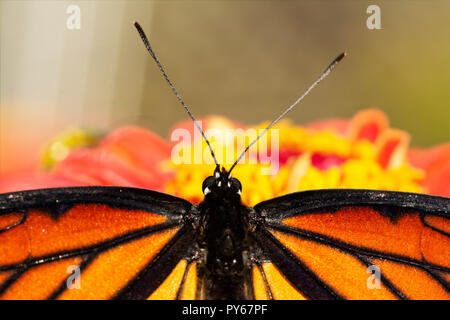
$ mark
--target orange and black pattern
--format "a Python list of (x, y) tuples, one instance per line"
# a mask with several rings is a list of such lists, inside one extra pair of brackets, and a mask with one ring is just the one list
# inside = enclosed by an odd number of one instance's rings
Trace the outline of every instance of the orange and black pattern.
[[(134, 189), (101, 187), (97, 188), (74, 188), (30, 191), (9, 194), (7, 199), (0, 198), (0, 299), (145, 299), (152, 296), (152, 292), (163, 283), (165, 279), (183, 256), (189, 241), (187, 227), (182, 226), (182, 215), (192, 207), (190, 203), (181, 199), (150, 191)], [(80, 277), (79, 288), (76, 287), (76, 271)], [(190, 292), (185, 289), (181, 295), (188, 296)], [(144, 280), (147, 286), (141, 286)]]
[[(204, 262), (196, 235), (201, 231), (192, 222), (192, 216), (200, 214), (197, 207), (182, 199), (156, 192), (141, 189), (110, 187), (83, 187), (29, 191), (0, 195), (0, 299), (173, 299), (192, 300), (201, 297), (199, 274)], [(260, 299), (450, 299), (450, 199), (409, 193), (361, 190), (319, 190), (296, 193), (262, 202), (249, 210), (252, 229), (249, 234), (254, 244), (247, 254), (251, 278), (251, 298)]]
[[(265, 217), (267, 228), (259, 235), (265, 241), (259, 241), (269, 254), (272, 263), (264, 263), (254, 270), (255, 288), (259, 287), (266, 288), (256, 298), (280, 297), (295, 299), (309, 298), (326, 299), (332, 298), (355, 299), (450, 299), (450, 226), (449, 211), (450, 207), (448, 199), (407, 193), (359, 190), (323, 190), (305, 192), (272, 199), (255, 206), (255, 210)], [(282, 283), (289, 278), (291, 287)], [(286, 279), (278, 276), (280, 271), (285, 275)]]

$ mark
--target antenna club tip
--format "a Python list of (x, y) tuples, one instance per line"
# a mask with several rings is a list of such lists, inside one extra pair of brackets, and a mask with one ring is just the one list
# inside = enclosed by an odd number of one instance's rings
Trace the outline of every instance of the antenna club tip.
[(347, 56), (347, 52), (344, 52), (340, 54), (336, 59), (337, 62), (341, 60), (346, 56)]

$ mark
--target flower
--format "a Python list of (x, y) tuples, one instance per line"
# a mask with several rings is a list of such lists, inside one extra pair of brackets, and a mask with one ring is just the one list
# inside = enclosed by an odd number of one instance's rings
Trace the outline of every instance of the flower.
[[(94, 138), (85, 139), (90, 143), (81, 143), (79, 137), (77, 145), (84, 145), (80, 148), (70, 149), (66, 142), (72, 140), (68, 137), (72, 134), (78, 137), (82, 136), (79, 131), (81, 129), (75, 129), (72, 133), (68, 132), (59, 136), (63, 139), (54, 139), (45, 150), (43, 160), (45, 165), (53, 165), (49, 171), (40, 171), (21, 173), (5, 177), (0, 177), (0, 192), (7, 192), (42, 188), (76, 186), (88, 186), (101, 185), (138, 187), (162, 191), (164, 187), (164, 182), (173, 174), (159, 170), (159, 164), (170, 156), (170, 144), (150, 131), (135, 127), (122, 127), (112, 132), (97, 144), (93, 145)], [(63, 150), (66, 155), (63, 159), (51, 158), (51, 150)], [(55, 154), (60, 155), (61, 151)]]
[[(255, 164), (239, 164), (233, 171), (233, 175), (242, 181), (243, 186), (242, 197), (244, 204), (253, 205), (263, 200), (293, 192), (314, 189), (339, 188), (356, 188), (390, 190), (413, 192), (427, 192), (426, 171), (419, 166), (413, 166), (407, 156), (409, 139), (408, 133), (390, 128), (386, 116), (379, 110), (365, 110), (357, 114), (350, 120), (337, 119), (320, 121), (304, 126), (298, 126), (287, 120), (283, 120), (278, 124), (279, 134), (279, 171), (273, 175), (261, 175), (260, 171), (265, 165), (259, 162)], [(166, 184), (166, 191), (195, 202), (200, 201), (203, 197), (200, 187), (203, 180), (213, 172), (214, 164), (204, 165), (181, 164), (172, 166), (176, 175)], [(216, 124), (221, 118), (214, 117), (207, 119), (209, 123), (213, 118)], [(263, 123), (254, 128), (264, 128), (269, 123)], [(253, 149), (249, 157), (258, 157)], [(222, 149), (216, 145), (214, 149)]]
[(447, 182), (450, 181), (450, 143), (446, 143), (429, 149), (424, 149), (414, 148), (408, 151), (408, 157), (412, 165), (423, 169), (426, 173), (422, 184), (427, 193), (441, 196), (450, 197), (450, 184)]
[[(277, 126), (278, 132), (269, 131), (262, 141), (267, 144), (255, 144), (233, 171), (233, 176), (237, 177), (243, 185), (242, 198), (244, 204), (251, 205), (270, 198), (297, 191), (328, 188), (358, 188), (391, 190), (426, 193), (450, 197), (450, 187), (446, 184), (450, 177), (450, 143), (428, 149), (409, 149), (409, 136), (406, 132), (391, 128), (385, 114), (378, 110), (371, 109), (360, 112), (350, 119), (328, 119), (300, 126), (283, 119)], [(206, 145), (190, 121), (185, 121), (176, 126), (173, 131), (182, 129), (194, 138), (186, 143), (168, 142), (148, 130), (135, 127), (125, 127), (115, 130), (102, 139), (76, 131), (76, 138), (70, 138), (70, 132), (53, 140), (44, 153), (45, 163), (51, 165), (50, 171), (38, 171), (0, 178), (0, 192), (50, 187), (104, 185), (130, 186), (155, 190), (179, 196), (196, 203), (204, 199), (201, 187), (204, 179), (212, 174), (215, 167)], [(246, 140), (245, 145), (237, 143), (247, 132), (264, 128), (269, 123), (264, 123), (254, 126), (247, 126), (222, 117), (213, 116), (202, 119), (203, 130), (216, 129), (211, 144), (218, 158), (230, 160), (227, 153), (231, 148), (233, 161), (250, 141)], [(267, 163), (260, 154), (272, 155), (277, 154), (277, 169), (269, 175), (260, 173), (270, 168), (271, 163)], [(173, 158), (178, 153), (191, 163), (177, 163)], [(196, 152), (200, 150), (200, 160), (204, 155), (203, 162), (195, 163)], [(239, 133), (231, 138), (226, 133), (231, 129)], [(230, 168), (231, 162), (227, 161), (225, 167)], [(52, 149), (58, 157), (52, 158)]]

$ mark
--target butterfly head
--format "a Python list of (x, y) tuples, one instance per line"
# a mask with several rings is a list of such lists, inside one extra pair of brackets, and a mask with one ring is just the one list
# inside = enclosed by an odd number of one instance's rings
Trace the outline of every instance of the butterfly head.
[(202, 189), (205, 196), (209, 194), (223, 194), (225, 193), (239, 196), (240, 197), (242, 189), (242, 185), (238, 179), (232, 177), (230, 173), (224, 167), (220, 168), (218, 165), (215, 170), (213, 175), (206, 178), (203, 182)]

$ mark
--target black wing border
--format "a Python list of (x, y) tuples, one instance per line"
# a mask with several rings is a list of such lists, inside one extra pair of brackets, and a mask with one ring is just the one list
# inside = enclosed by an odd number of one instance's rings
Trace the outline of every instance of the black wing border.
[[(257, 204), (252, 208), (262, 216), (269, 221), (279, 221), (305, 213), (309, 214), (323, 210), (332, 211), (347, 206), (372, 206), (385, 215), (392, 219), (396, 219), (409, 210), (416, 210), (424, 212), (427, 214), (450, 218), (450, 198), (416, 193), (362, 189), (320, 189), (293, 193), (270, 199)], [(383, 206), (396, 206), (399, 210), (393, 211), (383, 210)]]
[(56, 218), (75, 205), (83, 203), (86, 204), (105, 204), (111, 207), (116, 208), (134, 210), (141, 210), (160, 214), (175, 219), (188, 212), (193, 205), (186, 200), (160, 192), (144, 189), (126, 187), (104, 186), (87, 186), (85, 187), (68, 187), (31, 190), (0, 194), (0, 214), (9, 213), (13, 210), (19, 211), (33, 208), (37, 209), (41, 208), (50, 209)]

